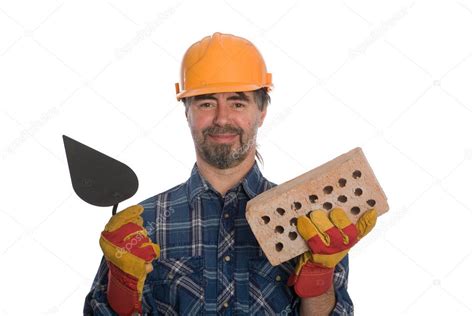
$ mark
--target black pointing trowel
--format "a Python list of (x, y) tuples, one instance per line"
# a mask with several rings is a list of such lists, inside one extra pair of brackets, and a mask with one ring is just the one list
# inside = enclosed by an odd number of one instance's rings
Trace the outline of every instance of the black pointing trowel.
[(93, 205), (102, 207), (113, 206), (112, 215), (115, 215), (119, 203), (133, 196), (136, 192), (138, 188), (138, 178), (132, 169), (126, 165), (102, 153), (79, 142), (63, 134), (63, 138), (71, 179), (73, 188), (77, 195), (84, 201)]

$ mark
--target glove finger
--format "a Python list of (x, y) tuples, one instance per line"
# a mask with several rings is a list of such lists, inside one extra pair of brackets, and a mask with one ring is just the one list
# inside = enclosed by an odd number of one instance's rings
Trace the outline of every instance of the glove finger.
[(371, 231), (375, 225), (377, 220), (377, 213), (375, 209), (370, 209), (372, 210), (367, 211), (360, 217), (359, 218), (356, 224), (357, 229), (358, 233), (358, 238), (361, 239)]
[(329, 212), (328, 216), (331, 221), (334, 225), (335, 226), (341, 230), (348, 226), (352, 224), (352, 223), (344, 211), (340, 208), (334, 208), (333, 210)]
[(160, 253), (160, 249), (159, 245), (151, 242), (146, 242), (141, 244), (138, 248), (133, 251), (133, 253), (143, 259), (147, 262), (150, 262), (158, 258), (159, 258)]
[(319, 210), (315, 210), (310, 213), (310, 220), (305, 216), (298, 217), (297, 226), (298, 231), (303, 238), (307, 243), (309, 247), (313, 253), (326, 252), (331, 242), (330, 236), (328, 235), (327, 231), (331, 230), (334, 226), (328, 219), (325, 211)]
[(143, 227), (133, 223), (126, 223), (114, 231), (110, 231), (104, 230), (101, 235), (110, 241), (119, 246), (125, 243), (129, 243), (131, 239), (139, 239), (148, 238), (147, 232)]
[(332, 232), (334, 229), (334, 224), (330, 220), (326, 211), (321, 210), (317, 210), (310, 213), (310, 217), (311, 221), (318, 231), (322, 240), (325, 246), (329, 246), (332, 241), (333, 243), (332, 237), (336, 237)]
[(151, 241), (148, 236), (144, 230), (141, 230), (130, 234), (123, 239), (123, 244), (128, 245), (126, 246), (130, 249), (133, 247), (140, 247), (143, 243)]
[(310, 213), (310, 217), (311, 221), (318, 230), (322, 233), (323, 233), (334, 227), (334, 225), (330, 220), (328, 217), (328, 213), (322, 210), (315, 210)]
[(313, 224), (309, 218), (303, 215), (303, 216), (298, 217), (297, 222), (297, 229), (302, 238), (306, 241), (312, 238), (317, 235), (319, 235), (319, 233), (317, 229)]
[[(132, 223), (136, 224), (140, 226), (143, 226), (143, 218), (140, 216), (136, 216), (136, 217), (129, 219), (127, 223)], [(141, 211), (140, 213), (142, 213)]]
[(320, 210), (311, 213), (310, 216), (312, 222), (320, 232), (321, 238), (324, 244), (321, 244), (318, 240), (314, 239), (307, 241), (313, 253), (324, 254), (333, 254), (349, 248), (357, 242), (357, 228), (351, 223), (342, 209), (337, 209), (337, 208), (328, 214), (324, 211)]
[(328, 219), (325, 211), (321, 210), (315, 210), (309, 213), (310, 219), (306, 216), (302, 216), (298, 217), (297, 224), (297, 229), (298, 231), (305, 241), (309, 241), (311, 239), (317, 239), (321, 242), (326, 246), (330, 244), (330, 239), (326, 232), (329, 229), (334, 226)]
[(129, 252), (147, 262), (150, 262), (155, 259), (159, 257), (160, 249), (158, 245), (153, 243), (151, 239), (147, 235), (145, 230), (141, 230), (128, 235), (126, 240), (119, 244), (123, 250)]
[(340, 208), (334, 208), (328, 215), (330, 220), (339, 231), (342, 236), (342, 244), (347, 245), (355, 243), (357, 240), (358, 233), (356, 228), (344, 211)]
[(140, 216), (143, 211), (143, 206), (139, 205), (133, 205), (121, 211), (112, 217), (106, 225), (104, 230), (109, 231), (113, 231), (119, 228), (125, 224), (131, 222), (139, 224), (140, 220), (141, 219), (141, 224), (143, 224), (143, 221)]

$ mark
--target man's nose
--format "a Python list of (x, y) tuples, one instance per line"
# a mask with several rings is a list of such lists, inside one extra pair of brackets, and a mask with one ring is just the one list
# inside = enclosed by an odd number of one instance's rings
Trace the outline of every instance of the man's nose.
[(220, 126), (224, 126), (224, 125), (228, 124), (231, 118), (231, 112), (228, 106), (224, 102), (218, 101), (215, 113), (214, 121), (213, 123)]

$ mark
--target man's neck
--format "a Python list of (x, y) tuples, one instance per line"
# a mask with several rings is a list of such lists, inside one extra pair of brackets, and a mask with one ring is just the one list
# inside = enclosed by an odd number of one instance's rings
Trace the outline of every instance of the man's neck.
[(197, 155), (197, 164), (199, 171), (204, 178), (223, 196), (225, 196), (226, 192), (238, 183), (246, 175), (253, 165), (255, 160), (255, 152), (253, 149), (248, 155), (240, 164), (234, 167), (226, 169), (219, 169), (209, 164)]

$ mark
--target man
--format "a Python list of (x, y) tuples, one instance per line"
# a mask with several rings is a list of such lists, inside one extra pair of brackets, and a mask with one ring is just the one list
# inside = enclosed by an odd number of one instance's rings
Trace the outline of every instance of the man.
[(375, 225), (375, 211), (368, 212), (357, 226), (351, 224), (342, 211), (337, 209), (327, 214), (321, 211), (311, 212), (310, 217), (299, 218), (297, 226), (302, 237), (307, 241), (311, 251), (295, 260), (272, 267), (261, 250), (245, 218), (245, 207), (248, 200), (276, 185), (262, 177), (255, 158), (260, 158), (256, 148), (257, 129), (263, 125), (270, 99), (268, 92), (272, 86), (271, 75), (267, 72), (264, 60), (254, 45), (245, 39), (227, 34), (215, 33), (192, 45), (187, 51), (183, 59), (180, 84), (176, 85), (177, 98), (184, 102), (186, 118), (195, 144), (196, 163), (187, 181), (167, 191), (150, 198), (115, 215), (107, 225), (101, 237), (100, 243), (105, 255), (85, 304), (84, 314), (104, 315), (140, 313), (154, 315), (236, 314), (281, 315), (303, 314), (310, 315), (347, 315), (353, 313), (352, 303), (347, 292), (348, 262), (347, 251)]

